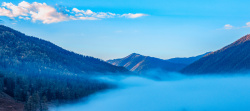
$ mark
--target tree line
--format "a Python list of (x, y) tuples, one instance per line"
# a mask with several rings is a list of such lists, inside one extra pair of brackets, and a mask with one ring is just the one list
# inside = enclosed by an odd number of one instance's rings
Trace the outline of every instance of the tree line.
[(48, 110), (48, 103), (58, 103), (58, 104), (72, 101), (77, 100), (90, 95), (91, 94), (113, 87), (112, 85), (101, 82), (96, 80), (90, 79), (89, 79), (85, 76), (73, 75), (69, 75), (61, 74), (63, 75), (53, 74), (33, 74), (35, 75), (29, 74), (25, 74), (7, 73), (1, 72), (0, 75), (0, 90), (4, 92), (14, 98), (15, 100), (20, 101), (25, 103), (25, 110), (30, 111), (44, 111)]

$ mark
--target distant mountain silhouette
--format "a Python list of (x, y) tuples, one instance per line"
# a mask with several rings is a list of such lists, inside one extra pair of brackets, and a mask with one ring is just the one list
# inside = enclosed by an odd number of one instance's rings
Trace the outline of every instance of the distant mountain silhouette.
[(250, 70), (250, 35), (246, 35), (233, 43), (221, 49), (210, 53), (203, 57), (202, 58), (186, 67), (182, 70), (180, 71), (183, 73), (194, 74), (198, 74), (217, 73), (242, 73), (249, 72)]
[(175, 58), (167, 60), (165, 60), (148, 56), (144, 56), (136, 53), (133, 53), (128, 56), (124, 58), (119, 59), (109, 60), (107, 62), (113, 65), (120, 66), (122, 66), (126, 68), (131, 71), (140, 73), (148, 70), (159, 69), (166, 71), (178, 71), (186, 66), (191, 62), (202, 57), (202, 55), (196, 57), (186, 58)]
[(102, 60), (87, 56), (85, 56), (71, 52), (59, 47), (52, 43), (41, 39), (29, 36), (2, 25), (0, 25), (0, 67), (1, 71), (10, 71), (15, 72), (20, 71), (24, 73), (82, 73), (102, 73), (109, 72), (114, 73), (119, 72), (128, 72), (128, 70), (122, 67), (112, 66), (114, 65), (109, 64)]
[(196, 56), (190, 57), (185, 57), (183, 58), (179, 57), (168, 59), (167, 61), (174, 63), (183, 64), (188, 65), (198, 60), (204, 56), (210, 53), (211, 52), (207, 52), (207, 53)]

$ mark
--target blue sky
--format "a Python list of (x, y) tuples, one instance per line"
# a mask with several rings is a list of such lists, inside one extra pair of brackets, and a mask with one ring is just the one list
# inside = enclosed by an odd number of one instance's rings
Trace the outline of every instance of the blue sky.
[[(124, 57), (134, 52), (150, 56), (166, 59), (174, 57), (185, 57), (192, 56), (219, 49), (224, 46), (229, 44), (250, 32), (250, 23), (247, 25), (250, 21), (249, 6), (250, 1), (244, 0), (211, 0), (207, 1), (195, 0), (125, 0), (91, 0), (87, 1), (79, 0), (26, 0), (27, 3), (31, 4), (34, 2), (41, 3), (46, 3), (46, 5), (55, 9), (59, 14), (59, 15), (54, 16), (59, 17), (49, 21), (43, 16), (39, 16), (33, 17), (30, 12), (31, 8), (26, 14), (28, 15), (13, 14), (13, 10), (10, 14), (2, 13), (0, 11), (0, 18), (3, 22), (0, 23), (25, 33), (25, 34), (41, 38), (52, 42), (66, 49), (82, 54), (100, 58), (105, 60)], [(73, 12), (73, 7), (86, 13), (88, 9), (97, 14), (95, 15), (89, 15), (87, 19), (85, 14), (82, 19), (75, 15), (82, 12)], [(3, 2), (10, 3), (16, 6), (23, 1), (21, 0), (14, 0), (4, 1), (0, 0), (1, 8), (12, 10), (2, 4)], [(102, 12), (109, 15), (101, 16), (97, 16)], [(60, 14), (67, 14), (73, 18), (68, 17), (64, 18), (64, 16)], [(28, 17), (29, 20), (24, 20), (23, 17)], [(64, 10), (70, 10), (68, 12)]]

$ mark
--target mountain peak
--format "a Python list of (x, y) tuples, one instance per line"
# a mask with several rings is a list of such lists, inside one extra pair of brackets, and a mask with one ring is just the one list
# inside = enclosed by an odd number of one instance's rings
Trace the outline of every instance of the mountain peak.
[(137, 53), (131, 53), (133, 54), (129, 54), (132, 55), (141, 55)]
[(232, 44), (238, 44), (236, 45), (243, 43), (247, 41), (250, 41), (250, 34), (248, 34), (244, 36), (239, 39)]
[(248, 34), (244, 36), (232, 43), (216, 51), (210, 53), (204, 56), (214, 55), (213, 54), (221, 52), (230, 48), (235, 47), (241, 44), (243, 44), (249, 41), (250, 41), (250, 34)]
[(197, 56), (189, 58), (178, 58), (170, 60), (165, 60), (153, 57), (141, 55), (142, 54), (133, 53), (123, 58), (116, 59), (110, 60), (107, 61), (107, 62), (113, 65), (120, 66), (122, 66), (126, 68), (131, 71), (139, 73), (141, 73), (145, 71), (154, 70), (172, 71), (177, 71), (192, 63), (196, 60), (201, 58), (204, 55), (200, 56)]
[(129, 57), (133, 57), (138, 56), (142, 56), (142, 55), (137, 53), (133, 53), (128, 56)]

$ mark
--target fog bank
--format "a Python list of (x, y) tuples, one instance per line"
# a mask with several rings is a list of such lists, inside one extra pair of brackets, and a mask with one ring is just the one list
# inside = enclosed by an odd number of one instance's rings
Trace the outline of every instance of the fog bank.
[(100, 79), (115, 83), (120, 85), (121, 87), (91, 96), (88, 101), (84, 101), (80, 103), (73, 104), (61, 106), (57, 108), (51, 108), (51, 111), (250, 111), (250, 76), (229, 76), (225, 77), (219, 76), (205, 76), (187, 77), (179, 79), (161, 81), (157, 81), (140, 77), (131, 77), (103, 77)]

